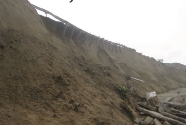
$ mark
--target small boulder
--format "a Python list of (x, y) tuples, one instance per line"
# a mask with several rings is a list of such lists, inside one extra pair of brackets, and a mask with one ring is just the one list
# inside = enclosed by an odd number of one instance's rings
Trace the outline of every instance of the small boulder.
[(140, 121), (139, 124), (140, 125), (150, 125), (144, 121)]
[(153, 122), (153, 118), (152, 118), (148, 116), (147, 116), (144, 121), (148, 124), (152, 123)]
[(155, 118), (154, 121), (154, 125), (162, 125), (162, 124), (159, 120)]
[(172, 125), (168, 122), (166, 121), (162, 124), (165, 125)]
[(134, 123), (139, 124), (141, 120), (142, 122), (144, 120), (144, 118), (140, 118), (136, 117), (134, 120)]
[(140, 119), (136, 117), (134, 120), (135, 124), (136, 122), (138, 125), (141, 120)]

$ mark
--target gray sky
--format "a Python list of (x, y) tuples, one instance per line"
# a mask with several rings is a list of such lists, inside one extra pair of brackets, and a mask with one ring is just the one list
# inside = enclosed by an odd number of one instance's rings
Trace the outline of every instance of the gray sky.
[[(73, 24), (82, 29), (93, 34), (109, 40), (113, 42), (120, 43), (132, 48), (146, 56), (154, 57), (156, 59), (163, 59), (167, 63), (171, 63), (176, 62), (181, 63), (186, 65), (186, 4), (186, 0), (75, 0), (71, 3), (68, 2), (71, 0), (29, 0), (31, 3), (36, 5), (49, 11)], [(42, 12), (38, 11), (39, 14), (46, 15)]]

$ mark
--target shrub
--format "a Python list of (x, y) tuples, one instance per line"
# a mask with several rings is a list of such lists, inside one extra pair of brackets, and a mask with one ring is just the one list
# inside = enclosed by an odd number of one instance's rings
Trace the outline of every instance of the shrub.
[(118, 89), (119, 94), (122, 99), (125, 99), (127, 94), (127, 88), (126, 90), (125, 86), (119, 86)]
[(119, 90), (125, 92), (126, 92), (126, 90), (125, 86), (119, 86)]

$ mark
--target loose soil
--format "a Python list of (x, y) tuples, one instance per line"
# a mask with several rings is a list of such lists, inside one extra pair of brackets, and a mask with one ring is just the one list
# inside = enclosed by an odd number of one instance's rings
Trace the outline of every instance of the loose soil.
[[(96, 42), (88, 38), (86, 42), (82, 42), (82, 37), (75, 42), (68, 38), (71, 30), (67, 28), (66, 36), (62, 38), (63, 24), (52, 20), (48, 18), (39, 16), (36, 11), (27, 0), (1, 0), (0, 3), (0, 88), (0, 125), (76, 125), (132, 125), (132, 120), (133, 116), (138, 115), (135, 111), (136, 100), (142, 100), (147, 91), (156, 91), (159, 93), (168, 91), (170, 89), (180, 88), (186, 86), (186, 81), (185, 72), (168, 67), (164, 64), (158, 62), (152, 58), (144, 56), (132, 49), (127, 47), (119, 50), (112, 46), (110, 49), (100, 46), (96, 47)], [(128, 91), (133, 86), (135, 91), (126, 93), (126, 95), (118, 91), (119, 86), (125, 86)], [(144, 80), (145, 83), (132, 80), (127, 80), (125, 76), (132, 76)], [(75, 34), (79, 33), (76, 30)]]

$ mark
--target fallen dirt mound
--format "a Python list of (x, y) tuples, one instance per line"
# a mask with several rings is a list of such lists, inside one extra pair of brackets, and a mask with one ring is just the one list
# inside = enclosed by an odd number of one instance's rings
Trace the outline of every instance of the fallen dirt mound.
[[(132, 118), (138, 115), (135, 111), (136, 103), (135, 99), (144, 100), (140, 95), (144, 94), (146, 90), (155, 90), (161, 92), (184, 85), (185, 80), (184, 76), (185, 74), (167, 67), (153, 60), (138, 54), (133, 50), (127, 48), (123, 50), (116, 50), (116, 47), (105, 49), (103, 45), (97, 46), (94, 40), (90, 40), (82, 41), (82, 36), (75, 42), (69, 38), (72, 29), (68, 29), (64, 37), (60, 34), (64, 27), (61, 23), (39, 16), (29, 2), (25, 0), (16, 1), (14, 0), (7, 0), (5, 1), (0, 1), (0, 16), (2, 17), (0, 20), (0, 104), (0, 124), (5, 125), (16, 125), (20, 124), (37, 125), (57, 125), (61, 124), (68, 125), (115, 125), (132, 124)], [(126, 74), (132, 76), (143, 79), (148, 82), (142, 83), (131, 80), (127, 81)], [(73, 38), (78, 35), (78, 31), (75, 31)], [(129, 91), (133, 85), (134, 90), (132, 93)], [(167, 88), (158, 88), (163, 87), (167, 86)]]

